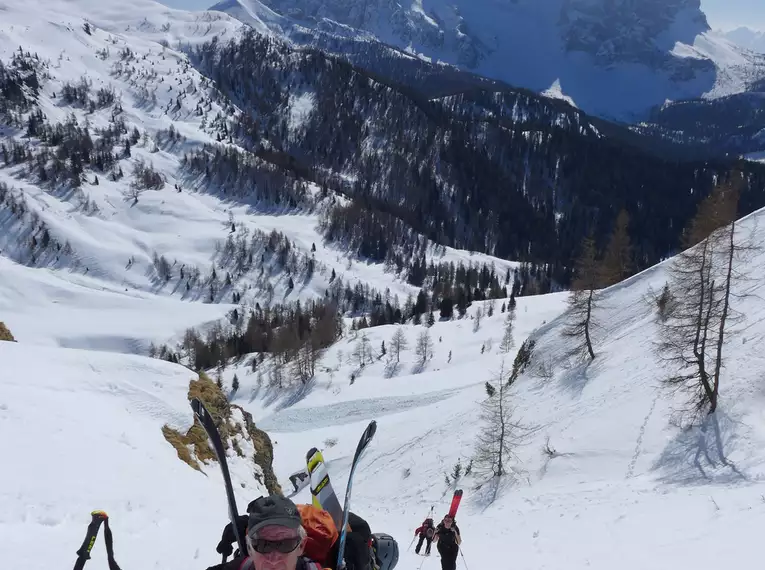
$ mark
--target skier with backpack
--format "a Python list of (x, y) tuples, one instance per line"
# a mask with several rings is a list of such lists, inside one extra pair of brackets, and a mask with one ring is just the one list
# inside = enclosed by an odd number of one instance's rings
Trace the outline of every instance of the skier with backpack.
[[(296, 505), (290, 500), (277, 495), (257, 499), (248, 506), (248, 515), (238, 516), (237, 523), (240, 534), (246, 537), (247, 553), (236, 552), (232, 561), (210, 567), (206, 570), (319, 570), (324, 569), (337, 570), (336, 563), (339, 545), (339, 533), (329, 513), (312, 505)], [(346, 570), (394, 570), (398, 560), (398, 545), (391, 536), (383, 534), (372, 534), (367, 521), (350, 512), (344, 554)], [(232, 544), (237, 541), (230, 522), (224, 529), (222, 538), (216, 550), (226, 558), (233, 553)]]
[(437, 544), (437, 548), (441, 558), (441, 562), (442, 570), (456, 570), (456, 562), (460, 545), (462, 541), (459, 529), (453, 517), (447, 514), (442, 521), (437, 527), (435, 533), (434, 540)]
[(435, 532), (435, 527), (432, 517), (427, 517), (420, 527), (415, 530), (415, 536), (419, 536), (418, 542), (415, 548), (415, 552), (419, 554), (424, 541), (427, 541), (425, 552), (425, 556), (430, 555), (431, 547)]
[[(245, 541), (247, 549), (246, 553), (237, 552), (237, 556), (230, 562), (211, 567), (207, 570), (321, 570), (321, 564), (307, 556), (308, 536), (302, 514), (293, 502), (278, 495), (272, 495), (267, 497), (261, 497), (250, 503), (247, 516), (239, 517), (238, 524), (240, 532), (244, 530)], [(223, 538), (218, 546), (218, 551), (222, 553), (225, 559), (232, 550), (231, 544), (225, 545), (227, 536), (235, 536), (230, 522), (224, 530)], [(319, 526), (327, 521), (317, 517), (318, 521), (311, 521)], [(245, 523), (243, 530), (240, 526), (243, 518)], [(328, 532), (327, 537), (336, 538)], [(337, 530), (330, 526), (336, 535)]]

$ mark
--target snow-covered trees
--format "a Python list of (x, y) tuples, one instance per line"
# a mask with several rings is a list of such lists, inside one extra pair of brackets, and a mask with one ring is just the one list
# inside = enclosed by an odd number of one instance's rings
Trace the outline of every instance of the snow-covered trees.
[(433, 357), (433, 343), (428, 329), (424, 330), (418, 335), (415, 348), (415, 353), (418, 359), (419, 364), (423, 366)]
[(396, 330), (390, 342), (390, 351), (392, 356), (395, 356), (397, 364), (400, 362), (400, 356), (401, 352), (406, 350), (408, 346), (408, 342), (405, 334), (403, 329), (400, 325)]
[(352, 356), (359, 368), (363, 368), (368, 363), (373, 362), (371, 344), (366, 335), (362, 335), (355, 345)]
[(481, 307), (479, 306), (476, 310), (473, 322), (473, 333), (477, 332), (480, 328), (483, 315), (483, 311)]
[(513, 328), (514, 312), (508, 312), (505, 321), (504, 335), (500, 344), (500, 352), (507, 353), (514, 347)]

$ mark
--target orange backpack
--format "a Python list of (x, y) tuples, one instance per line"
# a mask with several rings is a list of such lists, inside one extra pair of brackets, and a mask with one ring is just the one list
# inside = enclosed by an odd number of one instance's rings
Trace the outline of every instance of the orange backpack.
[(302, 521), (302, 525), (307, 532), (307, 540), (303, 555), (312, 560), (324, 566), (330, 563), (329, 559), (333, 546), (339, 537), (339, 533), (331, 516), (327, 511), (318, 508), (311, 504), (297, 504)]

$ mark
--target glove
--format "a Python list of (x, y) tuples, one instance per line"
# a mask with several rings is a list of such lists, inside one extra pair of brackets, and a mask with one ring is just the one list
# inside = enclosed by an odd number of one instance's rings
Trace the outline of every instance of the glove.
[[(231, 530), (230, 522), (224, 531), (223, 537), (217, 546), (216, 551), (220, 554), (229, 557), (233, 552), (233, 546), (232, 542), (235, 542), (235, 539)], [(227, 535), (230, 535), (233, 540), (229, 541)]]

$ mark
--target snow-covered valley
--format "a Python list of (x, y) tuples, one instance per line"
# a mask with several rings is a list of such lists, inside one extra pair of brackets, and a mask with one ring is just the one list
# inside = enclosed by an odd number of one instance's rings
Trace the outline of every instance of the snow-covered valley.
[[(6, 62), (20, 50), (41, 63), (38, 104), (51, 123), (66, 123), (70, 114), (98, 140), (115, 124), (115, 107), (64, 102), (66, 89), (87, 77), (89, 98), (103, 88), (118, 95), (126, 137), (141, 132), (104, 176), (87, 169), (76, 188), (34, 182), (35, 161), (0, 166), (0, 318), (17, 342), (0, 342), (0, 552), (4, 567), (27, 570), (72, 564), (94, 508), (109, 512), (117, 559), (123, 569), (201, 570), (220, 561), (215, 549), (227, 517), (222, 477), (215, 461), (193, 470), (163, 436), (163, 425), (184, 431), (194, 422), (187, 395), (197, 373), (183, 365), (149, 357), (150, 348), (165, 344), (185, 357), (181, 342), (190, 326), (203, 332), (232, 322), (232, 314), (278, 304), (319, 302), (340, 285), (371, 291), (402, 305), (421, 291), (391, 267), (363, 259), (325, 237), (320, 229), (327, 198), (316, 184), (306, 184), (312, 207), (275, 206), (206, 187), (181, 168), (186, 153), (208, 142), (227, 144), (196, 110), (202, 106), (209, 117), (233, 111), (177, 48), (242, 34), (243, 24), (225, 14), (178, 12), (146, 0), (126, 6), (85, 0), (47, 0), (40, 6), (0, 5), (0, 60)], [(273, 442), (275, 476), (288, 492), (288, 474), (302, 467), (309, 447), (322, 447), (336, 491), (342, 492), (357, 439), (369, 420), (378, 420), (378, 432), (356, 475), (352, 509), (399, 541), (401, 570), (436, 570), (438, 556), (422, 559), (406, 546), (431, 506), (442, 516), (454, 485), (466, 490), (458, 519), (465, 543), (458, 567), (634, 569), (752, 567), (759, 559), (756, 537), (765, 517), (765, 439), (762, 379), (765, 362), (758, 349), (765, 336), (765, 253), (759, 251), (736, 269), (749, 274), (735, 288), (734, 308), (743, 315), (727, 338), (719, 411), (700, 427), (678, 427), (672, 417), (685, 400), (662, 384), (667, 371), (654, 355), (658, 324), (652, 296), (667, 283), (670, 260), (603, 291), (596, 315), (595, 360), (587, 366), (567, 356), (566, 292), (517, 297), (512, 346), (505, 342), (509, 299), (473, 301), (463, 317), (420, 324), (387, 325), (355, 330), (360, 314), (349, 309), (340, 338), (320, 352), (313, 378), (303, 383), (288, 370), (276, 380), (274, 359), (243, 355), (216, 371), (231, 402), (248, 411)], [(508, 376), (526, 339), (535, 341), (528, 364), (511, 385), (510, 401), (523, 431), (510, 462), (514, 473), (496, 484), (474, 472), (446, 484), (458, 461), (464, 469), (473, 457), (488, 383)], [(424, 259), (469, 267), (492, 265), (501, 282), (521, 265), (487, 255), (426, 244)], [(231, 449), (229, 457), (239, 508), (266, 491), (250, 462)], [(46, 145), (10, 121), (0, 123), (0, 136), (32, 152)], [(765, 211), (758, 211), (739, 223), (739, 232), (756, 244), (765, 240)], [(310, 94), (286, 101), (293, 129), (310, 113)], [(137, 186), (142, 162), (164, 178), (156, 189)], [(107, 567), (101, 537), (86, 568)], [(392, 340), (398, 331), (407, 341), (394, 365)], [(416, 346), (426, 332), (432, 345), (422, 353)], [(309, 502), (306, 489), (295, 500)]]

